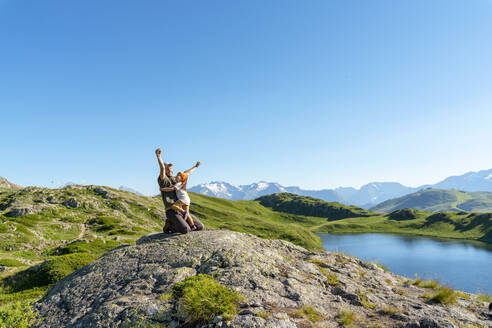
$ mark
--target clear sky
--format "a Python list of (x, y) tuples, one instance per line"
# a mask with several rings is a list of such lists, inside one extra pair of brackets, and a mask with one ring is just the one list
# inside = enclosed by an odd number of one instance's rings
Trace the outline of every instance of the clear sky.
[(16, 184), (55, 187), (66, 182), (131, 187), (147, 194), (158, 193), (156, 180), (158, 168), (153, 149), (163, 147), (165, 161), (172, 161), (177, 169), (188, 169), (199, 159), (203, 164), (190, 179), (190, 185), (219, 180), (241, 185), (263, 180), (316, 189), (360, 185), (373, 181), (397, 181), (410, 186), (436, 182), (448, 176), (492, 167), (492, 0), (434, 0), (394, 1), (382, 0), (241, 1), (87, 0), (82, 1), (50, 0), (0, 0), (0, 174)]

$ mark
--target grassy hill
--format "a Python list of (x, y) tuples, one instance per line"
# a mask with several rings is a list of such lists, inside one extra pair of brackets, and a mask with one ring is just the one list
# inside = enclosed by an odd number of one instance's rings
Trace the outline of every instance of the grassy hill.
[(384, 212), (388, 213), (399, 209), (408, 208), (430, 211), (430, 212), (449, 211), (488, 212), (492, 212), (492, 192), (467, 192), (454, 189), (424, 189), (417, 192), (400, 197), (385, 201), (370, 209), (372, 211), (383, 213)]
[[(59, 189), (29, 187), (21, 190), (5, 189), (0, 190), (0, 305), (15, 300), (36, 298), (43, 294), (50, 285), (77, 269), (89, 263), (105, 252), (122, 244), (131, 244), (143, 235), (162, 231), (165, 214), (160, 197), (149, 197), (107, 187), (74, 185)], [(491, 214), (468, 213), (433, 213), (415, 210), (401, 210), (388, 214), (378, 214), (355, 207), (285, 193), (262, 197), (253, 201), (232, 201), (190, 192), (192, 200), (192, 213), (202, 220), (209, 229), (224, 229), (251, 233), (266, 238), (287, 240), (309, 249), (321, 249), (321, 240), (315, 233), (332, 232), (371, 232), (404, 233), (478, 240), (492, 243), (492, 223)]]
[(445, 212), (434, 213), (410, 209), (401, 209), (388, 214), (381, 215), (364, 218), (349, 218), (339, 221), (329, 222), (316, 227), (311, 231), (319, 233), (365, 233), (369, 232), (378, 233), (388, 233), (418, 235), (434, 237), (475, 240), (488, 243), (492, 243), (492, 213)]
[(336, 202), (327, 202), (316, 198), (288, 193), (279, 193), (260, 197), (255, 200), (264, 206), (273, 209), (274, 211), (316, 217), (327, 218), (330, 220), (337, 220), (352, 217), (367, 217), (373, 215), (371, 212), (355, 206), (349, 206)]

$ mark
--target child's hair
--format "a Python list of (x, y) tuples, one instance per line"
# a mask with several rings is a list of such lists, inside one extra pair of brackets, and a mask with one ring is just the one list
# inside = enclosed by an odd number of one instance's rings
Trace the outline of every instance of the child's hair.
[(186, 190), (186, 188), (188, 176), (187, 174), (182, 172), (178, 172), (178, 174), (181, 178), (182, 182), (182, 187), (183, 185), (184, 190)]

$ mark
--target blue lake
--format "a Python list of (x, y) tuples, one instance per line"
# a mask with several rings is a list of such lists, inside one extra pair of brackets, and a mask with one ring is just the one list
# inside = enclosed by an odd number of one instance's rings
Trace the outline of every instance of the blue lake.
[(402, 236), (368, 233), (366, 234), (319, 234), (323, 241), (323, 247), (330, 251), (338, 251), (358, 257), (365, 261), (376, 261), (382, 264), (394, 273), (415, 279), (415, 274), (424, 279), (432, 279), (458, 290), (475, 293), (492, 294), (492, 245), (488, 244), (458, 241), (440, 240), (424, 237)]

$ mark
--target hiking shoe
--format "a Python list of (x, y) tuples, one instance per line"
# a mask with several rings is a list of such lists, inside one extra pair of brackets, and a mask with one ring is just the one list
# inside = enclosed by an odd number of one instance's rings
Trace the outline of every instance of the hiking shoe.
[(197, 228), (195, 224), (192, 224), (194, 225), (190, 225), (192, 226), (190, 227), (192, 231), (197, 230)]

